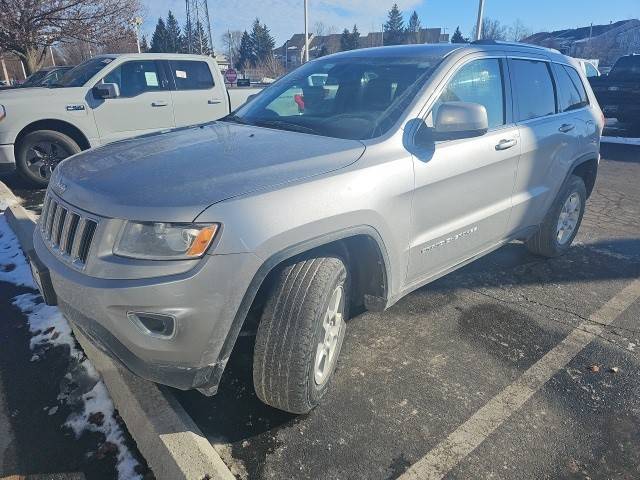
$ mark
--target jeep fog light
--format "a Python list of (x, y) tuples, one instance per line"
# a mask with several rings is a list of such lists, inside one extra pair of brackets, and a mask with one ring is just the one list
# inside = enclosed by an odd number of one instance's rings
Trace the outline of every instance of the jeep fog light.
[(165, 339), (169, 339), (173, 337), (175, 332), (175, 318), (170, 315), (144, 312), (128, 312), (127, 315), (132, 322), (146, 334), (151, 336)]

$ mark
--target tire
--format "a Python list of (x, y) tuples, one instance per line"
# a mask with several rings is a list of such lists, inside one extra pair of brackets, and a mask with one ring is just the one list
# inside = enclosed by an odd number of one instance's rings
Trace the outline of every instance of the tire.
[[(584, 214), (587, 195), (584, 182), (579, 176), (571, 175), (559, 193), (544, 219), (537, 233), (525, 243), (527, 247), (533, 254), (549, 257), (556, 257), (564, 254), (569, 248), (579, 229)], [(579, 205), (568, 204), (570, 197), (579, 199)], [(561, 232), (560, 228), (561, 215), (564, 215), (565, 225)], [(572, 225), (575, 220), (575, 224), (571, 230), (568, 226)], [(564, 210), (566, 205), (568, 210)]]
[[(320, 257), (307, 259), (288, 266), (282, 270), (278, 276), (275, 287), (268, 299), (257, 332), (254, 352), (253, 369), (254, 386), (258, 397), (265, 403), (281, 410), (296, 414), (307, 413), (317, 405), (327, 390), (336, 365), (345, 333), (348, 305), (348, 273), (343, 261), (336, 257)], [(335, 315), (334, 324), (324, 321), (329, 310), (337, 312), (341, 316)], [(320, 343), (332, 345), (330, 355), (321, 354)], [(337, 291), (341, 291), (340, 300), (336, 300)], [(325, 324), (328, 330), (332, 333), (325, 335)]]
[(51, 130), (40, 130), (27, 134), (16, 147), (16, 168), (19, 175), (33, 186), (42, 187), (47, 185), (52, 172), (59, 162), (68, 157), (81, 151), (80, 146), (70, 137), (62, 133)]

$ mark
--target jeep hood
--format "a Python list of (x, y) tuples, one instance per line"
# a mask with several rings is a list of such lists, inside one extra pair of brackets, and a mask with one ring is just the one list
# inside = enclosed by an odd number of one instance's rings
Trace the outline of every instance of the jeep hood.
[(366, 149), (361, 142), (242, 125), (224, 122), (215, 122), (208, 124), (125, 140), (81, 153), (67, 159), (57, 167), (51, 180), (51, 188), (67, 202), (86, 211), (102, 216), (135, 220), (177, 222), (192, 221), (208, 206), (242, 194), (270, 188), (337, 170), (355, 162)]

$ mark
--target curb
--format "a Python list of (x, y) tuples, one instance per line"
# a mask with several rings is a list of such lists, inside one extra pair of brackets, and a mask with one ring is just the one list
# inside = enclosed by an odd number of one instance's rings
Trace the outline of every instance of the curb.
[[(157, 479), (162, 480), (184, 479), (189, 480), (234, 480), (234, 476), (211, 444), (167, 388), (140, 378), (118, 365), (107, 355), (98, 349), (80, 332), (70, 322), (75, 336), (89, 359), (101, 375), (115, 406)], [(0, 181), (0, 199), (6, 199), (9, 205), (5, 212), (7, 222), (18, 238), (21, 248), (25, 253), (33, 249), (32, 233), (35, 227), (35, 216), (20, 205), (18, 198)]]

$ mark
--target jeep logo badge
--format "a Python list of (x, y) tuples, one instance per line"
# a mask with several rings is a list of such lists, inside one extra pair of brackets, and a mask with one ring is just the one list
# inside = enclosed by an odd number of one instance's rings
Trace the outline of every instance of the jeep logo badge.
[(53, 187), (54, 191), (60, 195), (61, 195), (66, 191), (67, 187), (60, 179)]

